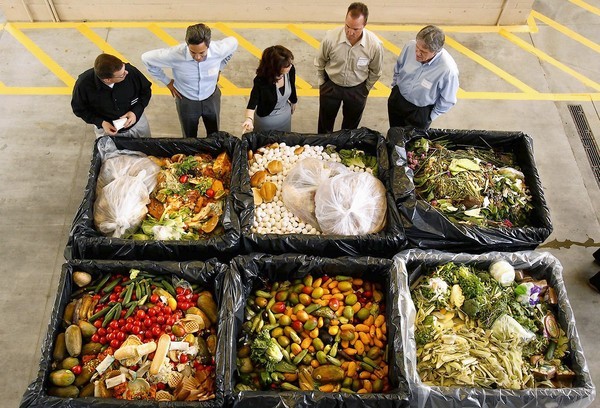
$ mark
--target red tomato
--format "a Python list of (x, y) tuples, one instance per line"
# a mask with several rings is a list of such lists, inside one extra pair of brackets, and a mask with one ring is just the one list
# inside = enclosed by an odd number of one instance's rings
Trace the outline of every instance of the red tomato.
[(142, 310), (138, 310), (136, 313), (136, 317), (139, 319), (144, 319), (146, 317), (146, 313)]
[(215, 191), (211, 188), (209, 188), (206, 192), (206, 196), (210, 198), (213, 198), (215, 195)]
[(114, 349), (116, 349), (120, 347), (121, 342), (119, 340), (115, 339), (114, 339), (110, 341), (110, 346)]
[(118, 332), (116, 335), (117, 340), (122, 341), (124, 341), (125, 340), (127, 336), (126, 333), (121, 331), (122, 332)]
[(144, 335), (145, 337), (149, 339), (153, 338), (153, 334), (151, 330), (147, 330)]
[(153, 326), (151, 331), (153, 336), (155, 337), (159, 337), (162, 333), (162, 332), (161, 328), (157, 326)]
[(187, 363), (189, 360), (188, 355), (184, 354), (181, 354), (179, 357), (179, 362), (183, 364)]
[(100, 328), (102, 325), (102, 320), (104, 319), (99, 319), (94, 321), (94, 325), (96, 328)]
[(175, 290), (177, 295), (183, 294), (184, 292), (184, 288), (180, 286), (178, 286)]
[(100, 336), (96, 333), (94, 333), (91, 337), (91, 341), (95, 343), (98, 343), (100, 338)]
[(157, 312), (156, 311), (154, 308), (152, 308), (147, 311), (147, 315), (151, 317), (155, 316)]
[(146, 318), (143, 322), (144, 327), (148, 328), (152, 326), (152, 320), (150, 318)]
[(134, 334), (139, 334), (141, 330), (140, 327), (141, 326), (133, 326), (131, 330), (131, 333)]
[(171, 311), (170, 307), (166, 306), (164, 307), (163, 308), (163, 313), (168, 316), (172, 314), (172, 309)]
[(111, 341), (115, 339), (115, 333), (109, 333), (106, 335), (106, 339), (109, 341)]
[(118, 329), (119, 327), (119, 322), (115, 320), (114, 320), (109, 323), (109, 327), (113, 329), (114, 331), (114, 329)]
[(114, 293), (120, 293), (122, 290), (123, 289), (122, 286), (118, 285), (114, 287), (113, 290)]
[(105, 336), (107, 334), (107, 330), (103, 327), (102, 327), (98, 329), (97, 332), (99, 336)]
[(158, 302), (160, 298), (157, 294), (152, 294), (150, 298), (150, 302), (155, 304), (158, 303)]
[(180, 184), (181, 182), (182, 184), (187, 182), (189, 177), (188, 176), (187, 174), (184, 174), (180, 176), (179, 180)]
[(161, 325), (163, 325), (164, 324), (166, 320), (164, 316), (160, 315), (158, 317), (157, 315), (156, 322)]
[(123, 328), (124, 328), (125, 331), (130, 333), (132, 332), (133, 324), (131, 323), (126, 323)]
[(103, 345), (107, 344), (108, 341), (105, 336), (100, 336), (99, 343)]
[(80, 365), (76, 365), (71, 368), (71, 370), (73, 373), (73, 374), (77, 375), (81, 374), (82, 370), (82, 366)]
[(167, 319), (166, 321), (167, 325), (171, 326), (176, 322), (176, 318), (172, 316), (168, 318)]

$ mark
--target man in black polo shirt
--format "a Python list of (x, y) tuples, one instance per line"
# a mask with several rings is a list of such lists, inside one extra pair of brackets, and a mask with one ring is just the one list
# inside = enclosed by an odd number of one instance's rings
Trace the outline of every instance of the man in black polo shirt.
[(124, 63), (118, 58), (109, 54), (101, 54), (95, 60), (94, 67), (81, 74), (76, 81), (73, 91), (71, 104), (74, 114), (82, 119), (87, 123), (95, 125), (96, 138), (107, 135), (115, 136), (138, 137), (151, 137), (150, 129), (144, 111), (151, 98), (151, 84), (145, 76), (134, 66)]

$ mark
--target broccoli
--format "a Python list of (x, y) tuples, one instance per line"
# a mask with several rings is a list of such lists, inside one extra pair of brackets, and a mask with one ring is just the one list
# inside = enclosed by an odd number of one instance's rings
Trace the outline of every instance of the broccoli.
[(480, 278), (466, 265), (460, 265), (458, 266), (451, 262), (441, 266), (436, 270), (435, 274), (444, 280), (451, 286), (455, 284), (459, 284), (466, 299), (472, 299), (484, 295), (484, 286)]
[(268, 372), (274, 371), (274, 365), (283, 359), (283, 355), (275, 339), (271, 337), (268, 330), (264, 328), (253, 341), (251, 345), (251, 360), (258, 364), (262, 364)]
[(481, 307), (480, 303), (477, 299), (471, 298), (472, 299), (468, 299), (463, 303), (462, 307), (462, 311), (470, 317), (475, 318), (480, 311)]

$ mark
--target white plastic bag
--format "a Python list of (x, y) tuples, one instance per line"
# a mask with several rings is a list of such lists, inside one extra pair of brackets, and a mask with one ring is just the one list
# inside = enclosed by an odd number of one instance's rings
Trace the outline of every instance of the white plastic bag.
[(345, 165), (335, 162), (330, 162), (312, 158), (307, 158), (298, 162), (289, 172), (283, 182), (282, 187), (282, 199), (286, 207), (296, 216), (302, 221), (318, 229), (318, 225), (315, 215), (315, 210), (314, 197), (318, 187), (324, 181), (336, 175), (350, 172)]
[(144, 182), (146, 175), (145, 170), (141, 170), (137, 176), (124, 175), (117, 178), (100, 190), (96, 198), (94, 205), (94, 221), (97, 228), (105, 235), (120, 238), (134, 232), (140, 225), (147, 213), (147, 204), (150, 202), (149, 197), (150, 192)]
[(371, 174), (350, 172), (338, 175), (323, 182), (319, 187), (315, 195), (315, 213), (320, 229), (324, 234), (341, 235), (362, 235), (381, 231), (385, 226), (387, 206), (386, 191), (382, 182)]

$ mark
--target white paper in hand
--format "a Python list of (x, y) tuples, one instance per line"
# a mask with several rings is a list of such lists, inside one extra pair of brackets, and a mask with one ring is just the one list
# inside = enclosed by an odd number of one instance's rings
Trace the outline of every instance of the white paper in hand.
[(117, 131), (123, 128), (125, 123), (127, 120), (127, 118), (120, 118), (113, 121), (113, 124), (117, 130)]

